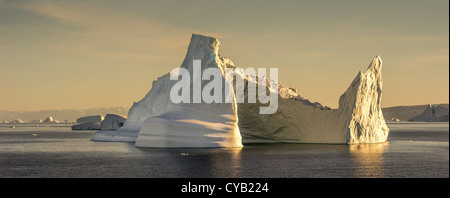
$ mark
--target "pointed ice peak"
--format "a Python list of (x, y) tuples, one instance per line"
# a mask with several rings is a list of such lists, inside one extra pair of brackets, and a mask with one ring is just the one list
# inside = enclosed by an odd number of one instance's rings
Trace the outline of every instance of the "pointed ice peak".
[(375, 74), (378, 75), (376, 74), (381, 74), (382, 62), (381, 58), (378, 54), (372, 61), (366, 71), (366, 73), (370, 72)]

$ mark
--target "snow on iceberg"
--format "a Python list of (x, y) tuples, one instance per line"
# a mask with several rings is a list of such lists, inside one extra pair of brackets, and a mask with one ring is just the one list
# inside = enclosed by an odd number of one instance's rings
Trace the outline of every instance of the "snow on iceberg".
[[(98, 131), (91, 140), (104, 141), (116, 141), (135, 142), (135, 146), (146, 147), (241, 147), (243, 143), (287, 142), (298, 143), (339, 143), (344, 144), (385, 142), (389, 132), (381, 111), (382, 83), (381, 74), (382, 59), (378, 56), (373, 59), (366, 72), (359, 72), (345, 93), (339, 98), (339, 109), (331, 109), (318, 103), (313, 103), (297, 94), (295, 89), (279, 84), (275, 89), (267, 83), (267, 92), (278, 92), (278, 110), (272, 114), (259, 114), (261, 103), (236, 103), (236, 97), (245, 97), (246, 102), (248, 98), (248, 92), (244, 92), (244, 96), (233, 95), (233, 103), (191, 104), (173, 104), (170, 99), (170, 89), (177, 82), (170, 79), (170, 74), (164, 75), (153, 82), (151, 90), (142, 100), (134, 104), (129, 111), (127, 120), (124, 126), (116, 131)], [(238, 79), (245, 79), (246, 87), (254, 84), (261, 85), (261, 81), (253, 76), (244, 75), (229, 59), (218, 56), (219, 42), (216, 38), (193, 34), (186, 56), (181, 66), (192, 72), (193, 60), (202, 60), (202, 72), (207, 68), (217, 68), (221, 71), (225, 81), (230, 81), (230, 76), (225, 75), (224, 70), (228, 68), (234, 71), (233, 75)], [(237, 89), (235, 83), (233, 89)]]

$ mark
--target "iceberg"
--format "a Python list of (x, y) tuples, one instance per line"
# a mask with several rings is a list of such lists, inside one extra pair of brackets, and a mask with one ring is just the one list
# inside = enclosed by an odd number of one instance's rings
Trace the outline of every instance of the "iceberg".
[[(135, 142), (135, 146), (146, 147), (242, 147), (241, 137), (237, 123), (236, 103), (207, 104), (203, 102), (199, 103), (187, 104), (183, 103), (175, 104), (170, 100), (170, 89), (176, 82), (170, 79), (170, 74), (166, 74), (153, 82), (151, 91), (140, 101), (134, 104), (129, 111), (128, 118), (123, 127), (116, 131), (99, 131), (93, 136), (92, 140), (103, 141), (114, 141)], [(223, 64), (218, 55), (218, 49), (219, 41), (214, 38), (197, 35), (193, 35), (187, 54), (180, 68), (184, 68), (192, 72), (193, 70), (193, 60), (200, 60), (204, 63), (201, 69), (222, 67)]]
[(51, 116), (49, 117), (48, 117), (43, 121), (40, 122), (47, 123), (57, 123), (61, 122), (52, 118), (54, 117)]
[[(299, 95), (295, 89), (284, 85), (278, 82), (277, 86), (271, 86), (272, 82), (263, 82), (255, 76), (246, 75), (227, 58), (221, 57), (218, 52), (220, 43), (216, 38), (193, 34), (184, 60), (180, 67), (192, 72), (194, 60), (201, 60), (201, 70), (216, 68), (220, 70), (224, 81), (232, 84), (232, 94), (224, 97), (232, 97), (232, 103), (173, 103), (170, 98), (170, 91), (176, 81), (170, 79), (170, 73), (162, 76), (153, 82), (151, 89), (142, 100), (133, 104), (128, 113), (128, 118), (123, 127), (115, 131), (97, 131), (92, 138), (93, 141), (113, 141), (134, 142), (137, 147), (240, 147), (246, 143), (274, 143), (279, 142), (302, 143), (334, 143), (343, 144), (376, 143), (385, 142), (389, 133), (381, 109), (382, 85), (382, 78), (381, 74), (382, 62), (378, 55), (374, 58), (365, 72), (359, 72), (346, 91), (339, 99), (339, 108), (332, 109), (315, 102), (313, 103)], [(233, 84), (233, 77), (246, 81), (245, 87), (256, 86), (265, 86), (268, 93), (273, 92), (278, 94), (278, 110), (272, 114), (259, 114), (260, 107), (266, 105), (260, 103), (236, 102), (236, 97), (243, 98), (248, 101), (248, 89), (241, 96), (233, 91), (238, 89), (237, 84)], [(224, 71), (232, 71), (231, 75)]]
[(107, 114), (101, 123), (101, 130), (117, 130), (121, 128), (124, 124), (126, 121), (126, 116), (114, 114)]
[[(206, 103), (202, 100), (198, 103), (180, 103), (176, 104), (169, 98), (170, 93), (166, 91), (174, 85), (164, 88), (164, 96), (158, 96), (169, 102), (165, 103), (165, 112), (157, 116), (149, 117), (141, 126), (135, 145), (139, 147), (242, 147), (242, 139), (238, 125), (237, 109), (236, 102), (228, 103)], [(204, 63), (199, 65), (202, 72), (210, 68), (220, 69), (221, 74), (220, 78), (230, 85), (232, 80), (231, 76), (225, 76), (226, 59), (220, 58), (218, 51), (220, 43), (217, 39), (193, 34), (186, 56), (180, 68), (184, 68), (190, 73), (195, 73), (194, 60)], [(199, 93), (195, 93), (195, 83), (193, 77), (190, 81), (190, 89), (193, 93), (190, 97), (190, 101), (194, 101), (195, 94), (200, 95)], [(201, 90), (209, 84), (201, 83), (199, 85)], [(224, 97), (234, 97), (231, 92)], [(174, 81), (167, 83), (172, 85)], [(222, 93), (226, 91), (222, 88)]]
[(102, 123), (98, 122), (89, 122), (85, 123), (74, 125), (70, 128), (73, 130), (99, 130), (100, 128), (100, 124)]
[[(24, 123), (24, 121), (19, 118), (19, 119), (8, 122), (10, 123)], [(5, 123), (7, 123), (6, 121)]]
[(401, 120), (399, 118), (395, 117), (394, 117), (390, 120), (393, 122), (399, 122)]
[(445, 107), (428, 104), (427, 107), (423, 113), (410, 119), (409, 121), (436, 122), (444, 122), (449, 121), (449, 109), (445, 108)]
[(104, 117), (101, 115), (94, 115), (92, 116), (87, 116), (78, 118), (76, 121), (76, 122), (80, 124), (74, 125), (72, 126), (72, 130), (100, 130), (101, 128), (101, 122), (103, 121)]

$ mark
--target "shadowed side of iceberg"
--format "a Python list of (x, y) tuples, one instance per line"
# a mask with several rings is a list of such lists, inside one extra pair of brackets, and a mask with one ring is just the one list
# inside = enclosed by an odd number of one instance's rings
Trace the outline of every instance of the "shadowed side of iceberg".
[(249, 143), (283, 142), (296, 143), (322, 143), (343, 144), (366, 143), (375, 143), (386, 142), (389, 130), (386, 125), (381, 109), (382, 84), (381, 75), (381, 58), (377, 55), (370, 64), (365, 73), (359, 72), (346, 91), (339, 99), (339, 109), (332, 109), (318, 108), (293, 99), (298, 98), (298, 94), (290, 92), (290, 88), (281, 85), (279, 89), (278, 110), (275, 114), (263, 115), (257, 113), (257, 109), (260, 104), (242, 103), (238, 103), (238, 109), (239, 125), (244, 144)]

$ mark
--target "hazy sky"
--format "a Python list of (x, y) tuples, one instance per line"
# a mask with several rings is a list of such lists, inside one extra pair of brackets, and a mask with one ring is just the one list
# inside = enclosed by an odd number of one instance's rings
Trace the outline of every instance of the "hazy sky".
[(379, 0), (263, 1), (222, 1), (200, 0), (189, 1), (71, 0), (40, 1), (34, 0), (0, 0), (0, 110), (31, 110), (85, 108), (119, 106), (131, 106), (133, 102), (141, 100), (150, 89), (152, 81), (182, 64), (192, 33), (214, 36), (221, 41), (220, 55), (231, 59), (238, 67), (278, 67), (279, 79), (283, 84), (297, 88), (301, 96), (334, 108), (338, 106), (338, 98), (347, 88), (360, 70), (365, 70), (372, 59), (379, 54), (383, 61), (383, 106), (407, 105), (449, 102), (449, 0)]

